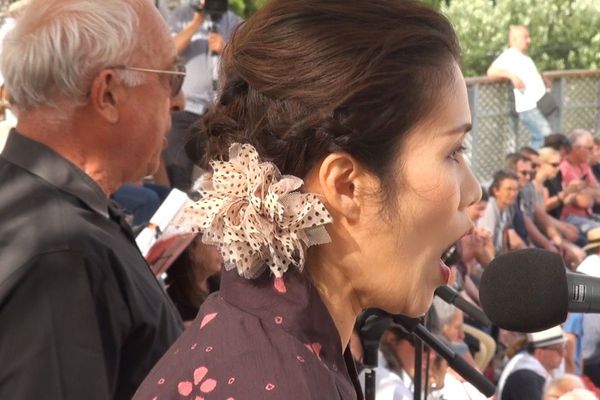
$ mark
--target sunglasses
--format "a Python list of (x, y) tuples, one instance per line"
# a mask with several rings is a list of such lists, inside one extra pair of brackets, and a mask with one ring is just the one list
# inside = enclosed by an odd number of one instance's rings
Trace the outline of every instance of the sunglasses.
[(174, 70), (161, 70), (144, 68), (127, 66), (121, 66), (111, 67), (117, 69), (121, 69), (133, 71), (163, 74), (167, 75), (169, 79), (168, 81), (170, 90), (171, 97), (175, 97), (180, 93), (186, 73), (186, 69), (184, 65), (177, 64)]
[(548, 163), (546, 164), (553, 166), (551, 167), (558, 168), (560, 166), (560, 162), (555, 162), (557, 163)]
[(525, 177), (531, 177), (533, 173), (531, 172), (533, 171), (518, 171), (519, 174)]

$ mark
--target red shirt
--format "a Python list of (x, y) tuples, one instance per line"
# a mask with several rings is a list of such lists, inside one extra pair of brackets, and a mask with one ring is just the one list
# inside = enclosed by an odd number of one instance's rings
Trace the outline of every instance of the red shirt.
[[(562, 177), (563, 189), (572, 181), (577, 180), (583, 181), (584, 180), (592, 187), (597, 187), (598, 183), (589, 165), (585, 163), (576, 165), (572, 164), (567, 160), (564, 160), (560, 165), (560, 169)], [(565, 205), (561, 213), (561, 220), (572, 214), (587, 218), (591, 211), (568, 205)]]

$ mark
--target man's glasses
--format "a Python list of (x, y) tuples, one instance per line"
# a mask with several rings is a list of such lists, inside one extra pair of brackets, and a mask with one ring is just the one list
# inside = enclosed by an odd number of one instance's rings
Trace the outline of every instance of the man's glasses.
[(558, 168), (560, 166), (560, 162), (551, 163), (549, 162), (546, 164), (550, 165), (554, 168)]
[(143, 72), (162, 74), (168, 75), (169, 80), (169, 84), (171, 97), (175, 97), (180, 93), (186, 73), (186, 69), (184, 65), (180, 65), (176, 65), (174, 70), (160, 70), (144, 68), (127, 66), (117, 66), (111, 68)]
[(531, 172), (533, 171), (518, 171), (518, 173), (524, 177), (531, 177), (533, 173)]

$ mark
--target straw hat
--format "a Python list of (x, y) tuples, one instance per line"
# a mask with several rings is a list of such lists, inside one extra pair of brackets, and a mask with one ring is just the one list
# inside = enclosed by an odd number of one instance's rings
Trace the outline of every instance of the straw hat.
[(589, 230), (587, 233), (587, 245), (582, 249), (586, 251), (600, 246), (600, 228), (596, 228)]

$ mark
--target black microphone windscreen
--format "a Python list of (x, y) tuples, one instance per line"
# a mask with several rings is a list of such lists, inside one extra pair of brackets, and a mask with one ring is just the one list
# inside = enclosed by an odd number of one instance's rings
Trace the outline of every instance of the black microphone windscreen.
[(486, 267), (482, 276), (480, 287), (480, 299), (483, 310), (493, 323), (503, 329), (520, 332), (538, 332), (559, 324), (566, 320), (568, 309), (568, 290), (566, 274), (563, 262), (559, 254), (539, 249), (525, 249), (507, 253), (497, 257)]

